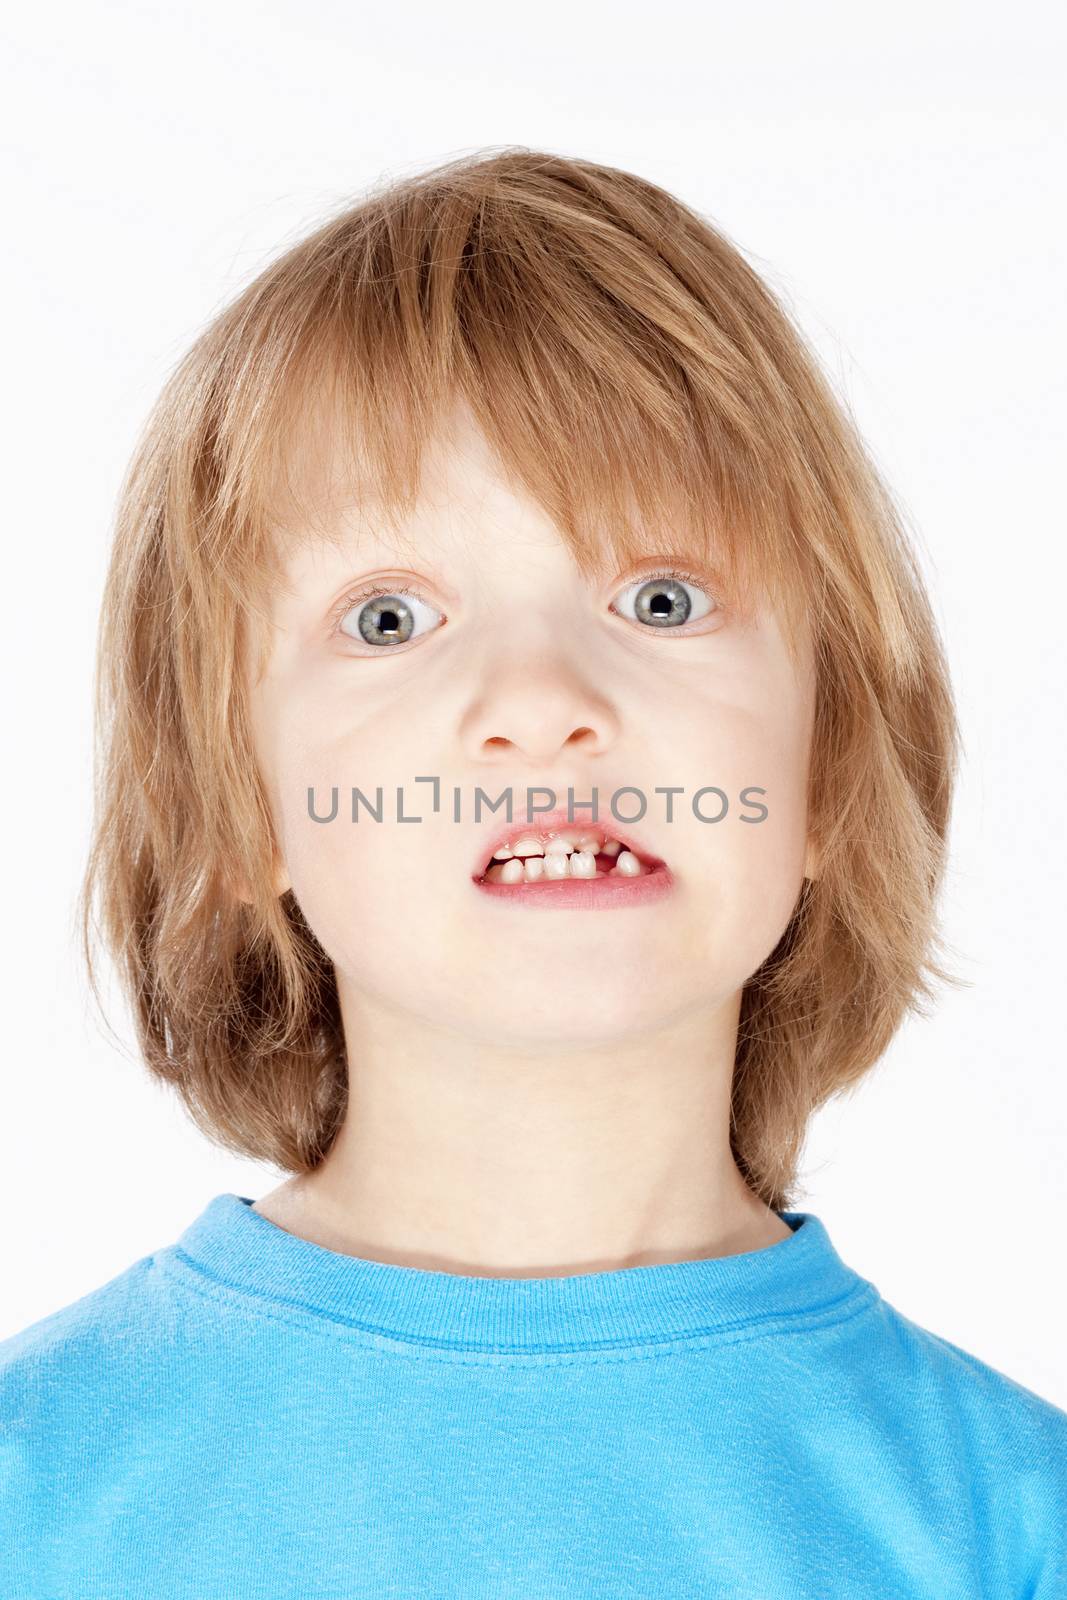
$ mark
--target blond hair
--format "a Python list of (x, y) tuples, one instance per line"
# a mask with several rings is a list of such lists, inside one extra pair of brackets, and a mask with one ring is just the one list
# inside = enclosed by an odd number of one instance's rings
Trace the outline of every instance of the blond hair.
[(450, 399), (465, 399), (503, 466), (553, 518), (583, 572), (648, 555), (647, 527), (671, 528), (676, 551), (712, 560), (736, 602), (767, 594), (795, 642), (801, 623), (811, 629), (817, 678), (808, 811), (821, 871), (803, 886), (786, 933), (743, 991), (732, 1096), (731, 1149), (746, 1183), (776, 1210), (793, 1205), (804, 1135), (813, 1110), (860, 1079), (884, 1052), (905, 1014), (933, 996), (932, 981), (960, 982), (935, 960), (936, 914), (960, 741), (942, 646), (900, 513), (790, 316), (734, 246), (704, 218), (645, 178), (596, 163), (509, 146), (376, 187), (283, 253), (211, 322), (170, 376), (142, 434), (122, 487), (101, 615), (96, 687), (97, 782), (91, 850), (80, 901), (85, 957), (98, 1003), (92, 924), (115, 960), (148, 1071), (175, 1088), (196, 1123), (221, 1146), (295, 1174), (320, 1164), (345, 1113), (348, 1067), (332, 968), (292, 896), (273, 889), (277, 846), (249, 735), (249, 683), (265, 659), (269, 595), (278, 578), (296, 460), (315, 445), (310, 421), (325, 394), (342, 424), (358, 480), (386, 518), (400, 519), (418, 491), (421, 453)]

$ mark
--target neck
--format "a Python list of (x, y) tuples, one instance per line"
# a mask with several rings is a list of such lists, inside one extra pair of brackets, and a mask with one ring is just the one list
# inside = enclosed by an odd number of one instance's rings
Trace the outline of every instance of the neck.
[(311, 1173), (295, 1177), (256, 1203), (255, 1209), (282, 1228), (332, 1250), (366, 1259), (468, 1275), (553, 1276), (740, 1253), (787, 1238), (789, 1227), (746, 1187), (729, 1148), (729, 1106), (740, 996), (715, 1009), (686, 1014), (651, 1034), (593, 1042), (559, 1038), (538, 1045), (459, 1036), (423, 1019), (382, 1012), (372, 1001), (341, 992), (350, 1071), (346, 1119), (325, 1161)]

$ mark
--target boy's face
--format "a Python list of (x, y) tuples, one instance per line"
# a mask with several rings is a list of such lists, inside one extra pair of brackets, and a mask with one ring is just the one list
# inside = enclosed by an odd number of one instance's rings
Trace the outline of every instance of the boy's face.
[[(815, 694), (809, 640), (798, 670), (774, 616), (763, 609), (745, 623), (690, 585), (694, 617), (680, 633), (635, 619), (633, 600), (642, 579), (674, 564), (649, 547), (647, 566), (588, 583), (545, 513), (499, 479), (483, 438), (464, 412), (424, 464), (421, 498), (400, 547), (365, 514), (339, 512), (344, 543), (298, 542), (274, 606), (272, 655), (251, 696), (256, 754), (273, 810), (281, 859), (275, 888), (292, 888), (309, 924), (334, 964), (347, 1031), (364, 1004), (511, 1049), (607, 1045), (696, 1013), (728, 1007), (783, 934), (815, 857), (807, 838), (807, 777)], [(553, 790), (559, 806), (598, 796), (599, 818), (611, 830), (610, 798), (618, 788), (639, 789), (648, 807), (631, 832), (674, 876), (666, 895), (612, 908), (552, 908), (481, 891), (471, 877), (509, 817), (503, 809), (474, 820), (474, 791), (513, 793), (513, 820), (523, 821), (527, 786)], [(408, 642), (379, 643), (368, 601), (348, 598), (362, 589), (416, 591)], [(692, 797), (710, 785), (726, 793), (730, 811), (718, 824), (697, 819)], [(350, 817), (353, 785), (373, 803), (382, 790), (384, 821)], [(314, 786), (316, 814), (327, 817), (337, 788), (338, 815), (326, 824), (308, 816), (308, 788)], [(719, 814), (720, 798), (708, 793), (696, 802), (705, 818)], [(617, 802), (621, 818), (634, 816), (639, 800), (630, 792)], [(434, 814), (432, 786), (416, 776), (439, 777), (441, 805)], [(678, 788), (669, 822), (663, 786)], [(460, 790), (462, 821), (453, 821), (453, 790)], [(744, 803), (740, 792), (750, 786), (766, 791)]]

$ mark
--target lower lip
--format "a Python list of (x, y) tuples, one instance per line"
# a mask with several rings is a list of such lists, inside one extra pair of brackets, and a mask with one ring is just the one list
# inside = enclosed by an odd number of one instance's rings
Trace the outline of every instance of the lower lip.
[(485, 895), (526, 907), (540, 905), (553, 909), (610, 909), (646, 904), (661, 898), (672, 890), (675, 879), (666, 865), (660, 864), (636, 878), (613, 871), (591, 879), (571, 878), (510, 885), (473, 880), (476, 888)]

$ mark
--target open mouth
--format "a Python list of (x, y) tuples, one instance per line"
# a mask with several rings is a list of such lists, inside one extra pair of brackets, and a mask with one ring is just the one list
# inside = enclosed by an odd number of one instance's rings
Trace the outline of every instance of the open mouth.
[(483, 866), (477, 882), (515, 886), (601, 878), (626, 879), (648, 876), (664, 867), (664, 863), (612, 835), (610, 830), (590, 827), (564, 829), (543, 833), (533, 829), (497, 846)]

